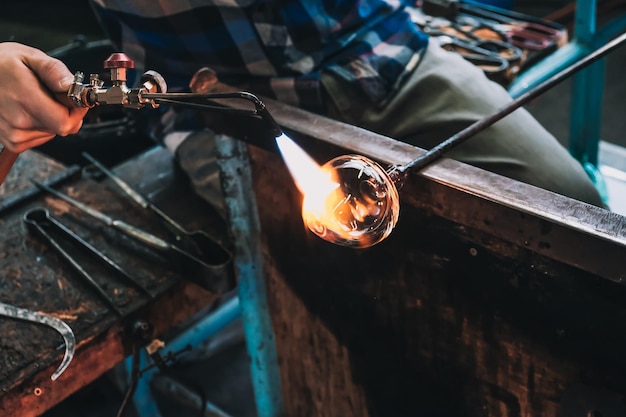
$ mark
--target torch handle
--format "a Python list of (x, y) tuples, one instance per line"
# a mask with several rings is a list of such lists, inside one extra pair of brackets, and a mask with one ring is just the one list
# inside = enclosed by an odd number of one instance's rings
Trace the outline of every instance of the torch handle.
[(13, 166), (19, 154), (19, 153), (10, 150), (4, 147), (0, 152), (0, 185), (1, 185)]

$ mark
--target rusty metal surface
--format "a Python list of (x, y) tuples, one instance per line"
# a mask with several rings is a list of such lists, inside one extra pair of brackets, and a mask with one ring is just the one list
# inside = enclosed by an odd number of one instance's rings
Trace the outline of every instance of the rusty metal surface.
[[(80, 350), (112, 329), (122, 327), (125, 320), (118, 317), (44, 241), (28, 233), (21, 217), (30, 207), (45, 207), (58, 219), (121, 265), (157, 296), (156, 304), (168, 292), (177, 291), (189, 285), (183, 276), (171, 267), (161, 258), (86, 217), (65, 203), (50, 196), (39, 195), (4, 212), (1, 219), (3, 232), (0, 241), (0, 265), (3, 276), (0, 282), (0, 301), (17, 306), (47, 313), (64, 320), (73, 328)], [(118, 174), (134, 185), (163, 209), (189, 228), (200, 228), (212, 233), (222, 241), (226, 238), (221, 220), (216, 221), (211, 209), (187, 188), (186, 181), (177, 174), (170, 155), (165, 150), (154, 149), (117, 168)], [(29, 381), (39, 378), (43, 370), (56, 365), (62, 355), (62, 347), (53, 330), (12, 320), (2, 319), (0, 326), (0, 415), (5, 397), (15, 401), (15, 390)], [(168, 236), (162, 226), (116, 193), (109, 182), (79, 177), (60, 186), (60, 190), (100, 210), (167, 238)], [(75, 252), (76, 257), (116, 302), (126, 315), (136, 315), (150, 304), (145, 296), (113, 275), (106, 275), (90, 259)], [(156, 317), (159, 329), (167, 328), (168, 313), (173, 320), (179, 314), (190, 315), (198, 309), (197, 301), (186, 306), (175, 305), (180, 313), (166, 312), (164, 316)], [(24, 178), (34, 174), (34, 169), (53, 172), (56, 168), (54, 161), (41, 160), (38, 164), (13, 168)], [(196, 287), (197, 298), (208, 302), (215, 296)], [(120, 346), (99, 346), (105, 356), (105, 349), (115, 349), (119, 353)], [(78, 357), (68, 370), (81, 366)], [(63, 392), (62, 383), (55, 387)], [(112, 367), (113, 363), (102, 366)]]
[(4, 211), (6, 206), (12, 205), (15, 200), (25, 199), (28, 195), (32, 194), (36, 187), (30, 182), (31, 178), (38, 181), (47, 181), (53, 178), (62, 176), (72, 169), (34, 150), (28, 150), (19, 156), (0, 187), (0, 210)]
[(29, 150), (20, 155), (0, 188), (0, 205), (9, 198), (32, 187), (30, 178), (40, 181), (43, 181), (61, 173), (68, 168), (59, 162), (52, 159), (33, 150)]
[[(622, 283), (626, 277), (620, 265), (626, 251), (626, 217), (601, 208), (596, 207), (447, 158), (442, 158), (418, 172), (412, 172), (416, 184), (400, 191), (401, 199), (429, 210), (446, 219), (478, 230), (589, 272), (614, 282)], [(267, 107), (282, 128), (319, 162), (323, 163), (335, 156), (348, 153), (361, 154), (386, 165), (404, 164), (424, 153), (422, 149), (360, 128), (342, 123), (265, 98)], [(274, 151), (275, 147), (264, 138), (249, 137), (250, 132), (239, 132), (245, 140), (258, 147)], [(215, 91), (235, 91), (230, 87), (219, 84)], [(224, 100), (223, 105), (235, 105)]]

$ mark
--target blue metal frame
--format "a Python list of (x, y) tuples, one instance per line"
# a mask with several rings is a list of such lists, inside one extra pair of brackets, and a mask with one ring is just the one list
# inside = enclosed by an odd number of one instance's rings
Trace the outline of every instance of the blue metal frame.
[[(610, 202), (605, 182), (598, 168), (598, 154), (600, 138), (604, 86), (605, 82), (604, 77), (605, 59), (601, 59), (574, 75), (572, 90), (572, 100), (570, 114), (570, 128), (569, 151), (582, 165), (595, 184), (606, 204)], [(596, 0), (577, 0), (574, 35), (572, 40), (552, 54), (522, 73), (509, 87), (510, 94), (515, 98), (526, 92), (609, 41), (626, 30), (626, 15), (614, 18), (600, 28), (596, 28)]]
[[(251, 373), (258, 417), (279, 417), (284, 415), (278, 363), (266, 294), (263, 270), (263, 260), (259, 242), (260, 229), (253, 189), (246, 143), (226, 137), (218, 137), (217, 142), (218, 160), (220, 165), (225, 202), (228, 208), (231, 231), (235, 248), (235, 266), (238, 279), (238, 295), (166, 344), (163, 354), (179, 351), (188, 346), (194, 348), (241, 316), (251, 367)], [(150, 389), (150, 379), (159, 370), (155, 368), (144, 373), (138, 384), (134, 397), (134, 403), (139, 417), (162, 417)], [(140, 370), (145, 368), (150, 364), (146, 353), (142, 351)], [(132, 358), (126, 358), (126, 371), (131, 372)]]
[(267, 299), (263, 260), (260, 242), (260, 226), (253, 187), (247, 144), (241, 141), (222, 136), (217, 138), (218, 161), (221, 171), (221, 178), (225, 201), (228, 209), (231, 232), (235, 247), (235, 262), (238, 279), (238, 291), (242, 315), (242, 320), (251, 366), (252, 383), (254, 388), (258, 417), (279, 417), (284, 415), (277, 354)]
[[(216, 334), (228, 325), (238, 319), (241, 315), (241, 306), (238, 297), (233, 297), (213, 312), (200, 320), (188, 329), (171, 340), (167, 344), (163, 349), (163, 354), (167, 355), (169, 351), (173, 353), (181, 351), (187, 347), (196, 348), (208, 339)], [(152, 368), (144, 373), (138, 383), (133, 400), (137, 413), (141, 417), (161, 417), (161, 414), (152, 395), (150, 387), (150, 381), (154, 375), (158, 372), (158, 368)], [(144, 369), (152, 363), (144, 350), (141, 350), (140, 369)], [(126, 371), (130, 374), (132, 367), (132, 357), (128, 357), (125, 361)]]

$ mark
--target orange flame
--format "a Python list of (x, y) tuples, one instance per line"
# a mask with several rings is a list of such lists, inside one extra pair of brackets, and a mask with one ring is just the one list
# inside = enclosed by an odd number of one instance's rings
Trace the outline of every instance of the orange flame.
[(311, 158), (308, 154), (286, 135), (283, 134), (276, 139), (281, 153), (289, 171), (297, 186), (303, 196), (303, 212), (311, 214), (318, 218), (325, 217), (326, 211), (325, 203), (328, 198), (340, 185), (332, 179), (332, 172), (325, 170)]
[(397, 190), (390, 177), (382, 167), (369, 159), (358, 155), (345, 155), (334, 159), (321, 166), (314, 161), (309, 155), (287, 136), (283, 134), (276, 139), (278, 146), (289, 171), (298, 188), (303, 195), (302, 212), (303, 221), (308, 228), (324, 240), (346, 246), (366, 248), (385, 238), (392, 230), (398, 218), (399, 202)]

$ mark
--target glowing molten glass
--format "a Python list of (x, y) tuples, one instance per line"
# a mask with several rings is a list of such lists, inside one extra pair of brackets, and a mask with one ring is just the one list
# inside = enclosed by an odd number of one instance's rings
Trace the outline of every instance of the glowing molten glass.
[(367, 248), (383, 240), (391, 233), (398, 219), (400, 203), (397, 188), (387, 172), (379, 165), (373, 161), (360, 155), (344, 155), (333, 159), (321, 167), (290, 139), (284, 135), (276, 139), (289, 170), (303, 196), (302, 214), (304, 222), (311, 231), (326, 241), (355, 248)]

